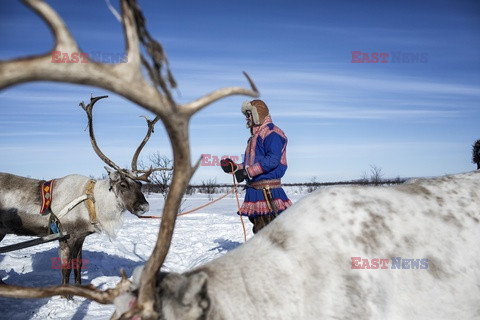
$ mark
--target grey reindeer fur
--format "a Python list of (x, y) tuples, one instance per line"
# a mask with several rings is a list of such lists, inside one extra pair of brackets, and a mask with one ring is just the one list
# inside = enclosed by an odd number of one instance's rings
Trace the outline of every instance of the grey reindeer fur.
[[(416, 179), (397, 186), (362, 187), (356, 186), (333, 187), (321, 189), (297, 202), (246, 243), (221, 257), (185, 273), (160, 273), (157, 279), (156, 310), (164, 320), (276, 319), (280, 320), (365, 319), (478, 319), (480, 315), (480, 257), (478, 249), (480, 241), (480, 171), (431, 179)], [(400, 257), (406, 259), (428, 259), (428, 268), (393, 269), (391, 259), (387, 269), (352, 269), (352, 256), (367, 259)], [(117, 303), (117, 316), (126, 310), (135, 297), (120, 297)]]
[[(110, 237), (114, 236), (123, 223), (123, 213), (127, 210), (138, 216), (149, 210), (149, 205), (141, 191), (140, 184), (117, 171), (107, 169), (109, 175), (108, 179), (97, 181), (94, 188), (95, 207), (98, 223), (94, 225), (90, 223), (88, 210), (84, 202), (80, 203), (59, 220), (65, 232), (69, 234), (69, 239), (59, 241), (59, 255), (62, 261), (67, 260), (70, 267), (72, 258), (82, 260), (82, 248), (85, 237), (95, 232), (99, 233), (104, 232)], [(42, 181), (23, 177), (7, 173), (0, 173), (0, 241), (8, 234), (35, 236), (44, 236), (48, 234), (49, 215), (42, 216), (39, 212), (41, 205), (41, 185)], [(84, 194), (86, 185), (90, 178), (80, 175), (69, 175), (54, 180), (51, 208), (53, 213), (58, 213), (73, 200)], [(79, 263), (74, 271), (76, 285), (81, 283), (81, 264)], [(62, 269), (62, 283), (68, 285), (71, 269)]]

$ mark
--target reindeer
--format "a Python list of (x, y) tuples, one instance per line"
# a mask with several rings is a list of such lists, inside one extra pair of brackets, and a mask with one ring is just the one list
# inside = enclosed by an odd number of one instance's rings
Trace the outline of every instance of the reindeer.
[(477, 165), (477, 170), (480, 170), (480, 139), (479, 139), (475, 141), (475, 142), (472, 146), (472, 162)]
[[(302, 199), (244, 245), (219, 258), (185, 273), (158, 273), (155, 307), (160, 319), (206, 320), (229, 319), (475, 319), (480, 315), (480, 259), (477, 246), (480, 241), (480, 171), (468, 173), (431, 179), (417, 179), (395, 187), (363, 187), (355, 186), (326, 188)], [(126, 311), (125, 305), (134, 304), (136, 298), (132, 292), (117, 298), (118, 316)]]
[(123, 213), (127, 210), (136, 216), (140, 216), (149, 210), (149, 205), (141, 190), (142, 185), (140, 181), (148, 181), (148, 177), (152, 172), (163, 169), (159, 168), (144, 170), (137, 170), (136, 163), (140, 152), (153, 130), (154, 122), (147, 120), (148, 130), (146, 137), (135, 153), (132, 162), (133, 171), (122, 169), (112, 161), (98, 148), (93, 129), (92, 113), (95, 102), (107, 96), (101, 97), (91, 98), (91, 102), (86, 107), (83, 101), (80, 105), (87, 112), (90, 138), (93, 147), (98, 156), (113, 169), (105, 167), (108, 173), (108, 179), (96, 181), (84, 176), (75, 174), (55, 179), (52, 188), (50, 209), (52, 213), (43, 215), (39, 213), (42, 205), (41, 191), (42, 181), (18, 176), (6, 173), (0, 173), (0, 241), (8, 234), (35, 236), (46, 236), (50, 230), (51, 215), (58, 220), (62, 230), (68, 235), (59, 242), (59, 253), (62, 263), (62, 284), (68, 284), (72, 265), (72, 259), (76, 259), (74, 274), (75, 284), (81, 284), (82, 248), (86, 235), (103, 232), (113, 238), (123, 223)]
[[(177, 86), (170, 72), (163, 47), (151, 37), (141, 10), (135, 0), (121, 0), (121, 17), (125, 38), (128, 63), (110, 64), (93, 63), (75, 64), (52, 64), (50, 55), (37, 55), (0, 62), (0, 89), (26, 82), (45, 80), (91, 85), (114, 92), (154, 113), (162, 120), (170, 139), (174, 157), (174, 171), (171, 187), (165, 203), (158, 237), (152, 254), (142, 270), (138, 270), (132, 285), (125, 275), (115, 288), (101, 290), (88, 286), (62, 286), (35, 288), (0, 284), (0, 296), (19, 298), (41, 298), (64, 294), (79, 295), (104, 304), (118, 303), (116, 317), (150, 319), (396, 319), (413, 318), (460, 319), (479, 317), (479, 257), (476, 253), (479, 240), (480, 172), (414, 181), (395, 187), (337, 187), (319, 190), (295, 204), (245, 244), (222, 257), (183, 274), (159, 272), (169, 249), (181, 200), (190, 179), (200, 163), (192, 164), (189, 140), (189, 123), (194, 114), (221, 98), (237, 94), (259, 97), (259, 91), (245, 73), (251, 89), (234, 87), (219, 89), (185, 104), (177, 104), (170, 91)], [(49, 5), (40, 0), (24, 0), (49, 26), (55, 38), (53, 51), (80, 52), (78, 45), (63, 21)], [(414, 261), (425, 261), (428, 267), (420, 269), (392, 269), (392, 262), (385, 268), (366, 269), (379, 264), (379, 260), (397, 258), (407, 261), (405, 266), (412, 266)]]

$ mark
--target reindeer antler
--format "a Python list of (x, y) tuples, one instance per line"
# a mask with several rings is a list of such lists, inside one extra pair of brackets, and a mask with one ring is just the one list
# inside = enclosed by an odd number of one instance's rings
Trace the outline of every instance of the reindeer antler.
[[(147, 30), (144, 17), (135, 0), (121, 0), (122, 18), (128, 63), (106, 64), (92, 62), (77, 64), (51, 63), (51, 56), (46, 54), (0, 62), (0, 89), (17, 84), (34, 81), (52, 81), (73, 83), (98, 87), (118, 94), (152, 112), (161, 119), (165, 127), (173, 149), (174, 170), (171, 187), (165, 203), (158, 237), (152, 254), (145, 266), (141, 277), (137, 307), (137, 314), (143, 318), (154, 318), (158, 316), (154, 310), (155, 294), (155, 278), (163, 263), (169, 250), (176, 218), (181, 202), (182, 197), (192, 176), (201, 161), (192, 166), (191, 159), (188, 128), (191, 116), (208, 105), (222, 98), (233, 95), (246, 95), (258, 98), (259, 92), (247, 74), (245, 73), (251, 88), (235, 87), (219, 89), (184, 105), (177, 105), (169, 89), (177, 86), (168, 67), (168, 61), (161, 45), (151, 37)], [(49, 5), (40, 0), (23, 0), (26, 4), (36, 12), (47, 23), (55, 38), (53, 51), (70, 52), (80, 52), (79, 47), (63, 21)], [(140, 52), (140, 46), (143, 46), (148, 55), (146, 59)], [(142, 66), (148, 71), (149, 79), (145, 79), (142, 70)], [(49, 295), (62, 294), (59, 290), (49, 291)], [(70, 294), (83, 295), (81, 291), (75, 292)], [(0, 295), (6, 295), (5, 290), (0, 290)], [(28, 292), (31, 288), (23, 288)]]
[(131, 164), (132, 170), (137, 173), (141, 173), (148, 178), (150, 174), (154, 172), (159, 171), (173, 170), (173, 168), (161, 168), (163, 167), (153, 168), (151, 167), (147, 170), (138, 170), (138, 158), (143, 148), (149, 140), (151, 135), (154, 131), (154, 127), (156, 123), (160, 120), (160, 117), (155, 117), (154, 120), (150, 120), (147, 116), (144, 115), (139, 117), (145, 118), (147, 125), (147, 132), (144, 138), (135, 152)]
[(143, 116), (147, 121), (148, 130), (145, 137), (135, 152), (132, 161), (132, 174), (128, 169), (123, 169), (115, 163), (102, 152), (98, 146), (95, 136), (93, 126), (93, 108), (96, 102), (109, 96), (93, 97), (93, 94), (90, 99), (90, 102), (87, 106), (83, 101), (79, 104), (86, 113), (88, 120), (89, 133), (92, 146), (95, 152), (100, 158), (103, 161), (109, 166), (133, 179), (148, 182), (149, 175), (156, 171), (167, 170), (173, 170), (170, 168), (151, 168), (147, 170), (138, 170), (137, 165), (138, 157), (141, 151), (148, 141), (154, 130), (155, 123), (160, 119), (158, 116), (152, 121), (145, 116)]
[[(137, 171), (139, 171), (137, 166), (139, 154), (150, 138), (151, 135), (154, 131), (154, 127), (156, 123), (160, 118), (157, 115), (154, 120), (150, 120), (147, 116), (144, 115), (139, 117), (144, 117), (147, 123), (147, 132), (144, 138), (135, 152), (131, 163), (132, 170)], [(152, 170), (151, 167), (149, 171)]]
[(87, 114), (88, 122), (89, 133), (92, 146), (95, 152), (100, 158), (103, 161), (109, 166), (113, 168), (118, 171), (122, 172), (125, 171), (107, 157), (100, 149), (97, 144), (94, 132), (93, 125), (93, 107), (97, 101), (109, 97), (107, 96), (93, 97), (93, 94), (90, 99), (90, 103), (86, 107), (83, 101), (79, 104), (86, 113)]
[(51, 297), (57, 295), (72, 295), (81, 296), (102, 304), (112, 304), (115, 298), (121, 294), (128, 291), (131, 287), (132, 282), (127, 277), (123, 269), (121, 269), (120, 272), (122, 278), (115, 288), (107, 289), (103, 291), (97, 289), (92, 285), (79, 286), (77, 285), (62, 285), (38, 288), (32, 287), (25, 287), (12, 285), (0, 284), (0, 296), (11, 298), (22, 298), (26, 299)]

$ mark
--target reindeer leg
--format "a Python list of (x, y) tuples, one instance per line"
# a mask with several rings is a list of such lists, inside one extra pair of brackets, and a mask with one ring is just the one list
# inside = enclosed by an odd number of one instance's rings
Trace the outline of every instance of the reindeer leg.
[[(6, 234), (2, 233), (0, 233), (0, 243), (2, 241)], [(0, 277), (0, 284), (5, 284), (2, 280)]]
[[(66, 240), (59, 241), (59, 255), (61, 259), (62, 263), (62, 284), (64, 285), (69, 283), (69, 281), (71, 270), (71, 264), (72, 260), (71, 251), (72, 245), (70, 239)], [(68, 299), (72, 299), (72, 296), (68, 295), (67, 296), (63, 296)]]
[(82, 249), (85, 238), (84, 236), (83, 238), (81, 238), (76, 241), (74, 246), (72, 255), (76, 261), (72, 266), (72, 268), (74, 268), (74, 273), (75, 282), (76, 286), (81, 284), (81, 269), (83, 264), (82, 255)]

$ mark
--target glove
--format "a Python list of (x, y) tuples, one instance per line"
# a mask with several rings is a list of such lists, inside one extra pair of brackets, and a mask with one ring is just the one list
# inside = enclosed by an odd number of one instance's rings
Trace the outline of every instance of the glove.
[(240, 169), (242, 170), (238, 170), (235, 172), (235, 176), (238, 183), (240, 183), (244, 181), (245, 179), (249, 177), (247, 172), (246, 169)]
[(221, 167), (225, 173), (231, 173), (236, 171), (237, 170), (237, 166), (236, 165), (231, 159), (227, 158), (226, 159), (222, 159), (220, 163), (221, 165)]

